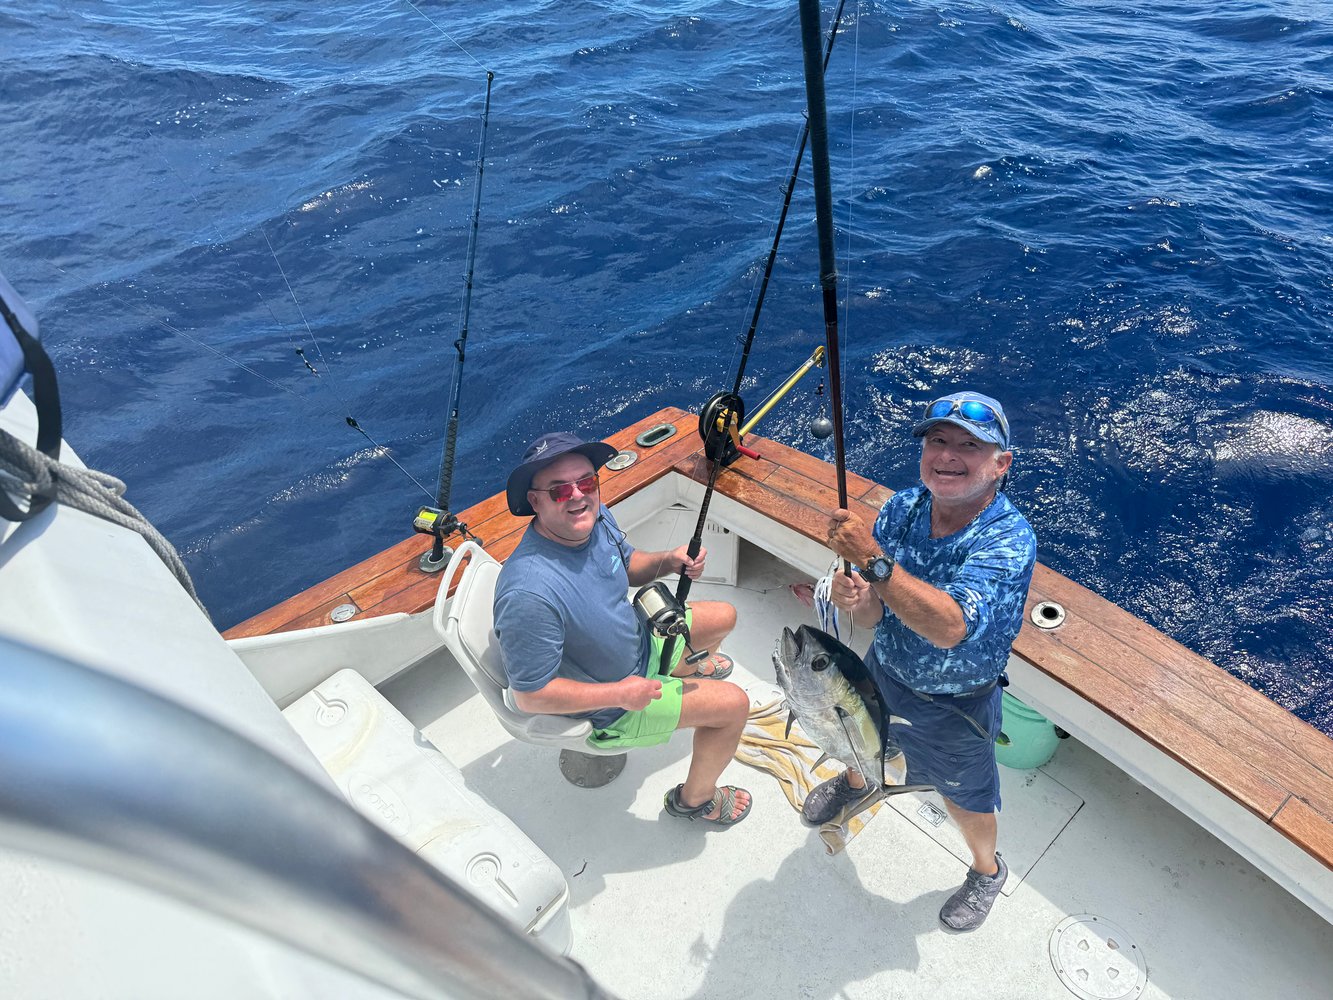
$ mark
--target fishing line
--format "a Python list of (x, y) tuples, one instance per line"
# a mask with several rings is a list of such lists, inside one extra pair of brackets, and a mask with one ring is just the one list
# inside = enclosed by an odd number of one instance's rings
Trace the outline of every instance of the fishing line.
[[(146, 305), (127, 300), (113, 290), (109, 282), (95, 282), (100, 287), (97, 294), (109, 297), (127, 307), (127, 311), (135, 312), (144, 317), (148, 322), (209, 352), (226, 362), (256, 377), (269, 385), (298, 399), (302, 398), (298, 393), (268, 377), (238, 359), (223, 352), (152, 313)], [(39, 261), (66, 277), (74, 277), (71, 273), (48, 259), (27, 249), (24, 254), (30, 259)]]
[[(376, 453), (388, 460), (429, 498), (431, 493), (394, 456), (391, 449), (374, 438), (350, 413), (350, 406), (334, 385), (332, 379), (332, 367), (324, 357), (321, 346), (288, 279), (274, 248), (265, 231), (260, 226), (259, 231), (284, 282), (322, 364), (330, 373), (329, 388), (340, 402), (344, 421), (370, 441)], [(253, 375), (299, 399), (303, 397), (251, 368), (158, 319), (160, 325), (229, 361)], [(174, 167), (159, 150), (160, 158), (198, 207), (203, 210), (201, 203)], [(256, 295), (279, 329), (287, 325), (276, 314), (261, 289), (255, 289)], [(322, 373), (310, 363), (302, 347), (293, 341), (294, 351), (309, 372), (317, 377)], [(206, 220), (213, 230), (215, 247), (227, 244), (215, 220)], [(173, 35), (181, 61), (186, 59)], [(151, 138), (156, 138), (150, 129), (147, 134)], [(325, 415), (332, 415), (332, 411), (325, 410)]]
[[(345, 423), (365, 437), (383, 457), (387, 458), (412, 483), (428, 497), (432, 496), (429, 490), (412, 475), (394, 456), (391, 449), (377, 440), (363, 427), (352, 413), (350, 405), (334, 383), (332, 366), (323, 354), (321, 345), (309, 322), (280, 261), (266, 233), (260, 226), (259, 231), (268, 249), (319, 357), (320, 362), (330, 377), (325, 383), (341, 405)], [(303, 350), (298, 347), (295, 351), (310, 372), (318, 378), (321, 374), (305, 357)]]
[[(811, 130), (810, 110), (807, 105), (803, 127), (784, 191), (783, 201), (755, 302), (750, 324), (742, 340), (743, 346), (741, 359), (737, 368), (732, 394), (739, 394), (749, 356), (753, 343), (777, 256), (780, 242)], [(839, 0), (824, 49), (820, 74), (826, 72), (841, 21), (846, 0)]]
[(427, 15), (411, 0), (402, 0), (430, 24), (442, 35), (480, 68), (489, 74), (491, 72), (454, 38), (435, 21)]
[[(844, 293), (843, 324), (840, 336), (844, 348), (848, 346), (850, 338), (850, 306), (852, 298), (852, 262), (854, 197), (848, 196), (847, 201), (846, 223), (847, 231), (846, 249), (844, 259)], [(849, 118), (848, 176), (855, 178), (855, 166), (856, 162), (855, 139), (856, 114), (858, 107), (859, 59), (859, 34), (860, 18), (858, 9), (853, 38), (851, 106)]]
[[(322, 364), (331, 374), (332, 369), (324, 357), (319, 343), (270, 240), (261, 226), (257, 228), (283, 281)], [(214, 247), (222, 247), (230, 242), (224, 236), (216, 220), (209, 215), (192, 188), (181, 175), (155, 142), (154, 146), (162, 163), (177, 180), (181, 187), (205, 216), (205, 224), (212, 229)], [(176, 33), (169, 27), (161, 16), (162, 4), (158, 3), (159, 23), (165, 26), (181, 64), (189, 63)], [(260, 289), (255, 289), (258, 298), (278, 328), (288, 325), (279, 318)], [(320, 373), (305, 356), (304, 351), (297, 343), (293, 342), (295, 352), (309, 371), (317, 377)], [(350, 408), (330, 380), (330, 387), (338, 398), (344, 413), (350, 414)], [(149, 128), (145, 133), (151, 141), (159, 137)], [(351, 415), (345, 418), (351, 426), (356, 426)]]
[[(340, 403), (349, 425), (361, 431), (351, 414), (351, 408), (333, 383), (332, 367), (323, 355), (322, 348), (309, 322), (280, 261), (266, 233), (261, 226), (259, 232), (266, 245), (313, 345), (321, 363), (329, 375), (328, 386)], [(297, 353), (305, 362), (307, 369), (317, 376), (321, 375), (304, 357), (303, 351), (298, 348)]]
[[(332, 364), (323, 352), (321, 343), (314, 331), (269, 237), (261, 225), (258, 230), (295, 307), (319, 362), (320, 368), (315, 368), (300, 345), (294, 344), (295, 353), (309, 373), (317, 377), (327, 372), (328, 378), (324, 382), (339, 403), (345, 424), (362, 435), (382, 457), (386, 458), (418, 489), (428, 497), (432, 497), (430, 491), (398, 461), (389, 447), (376, 439), (356, 418), (348, 401), (335, 383)], [(298, 394), (195, 338), (191, 337), (159, 320), (161, 325), (277, 387), (298, 398)], [(159, 157), (199, 208), (204, 208), (194, 192), (159, 148)], [(189, 64), (179, 39), (166, 22), (158, 4), (158, 21), (166, 30), (182, 64)], [(408, 4), (473, 61), (478, 61), (414, 4), (407, 0)], [(255, 293), (278, 327), (285, 326), (261, 291)], [(227, 244), (215, 219), (208, 218), (206, 223), (212, 228), (217, 246)], [(151, 130), (146, 130), (149, 138), (156, 138)]]
[[(108, 297), (127, 307), (127, 311), (137, 313), (150, 323), (189, 342), (257, 378), (273, 388), (285, 393), (307, 405), (312, 405), (311, 401), (290, 388), (272, 379), (255, 369), (152, 313), (147, 306), (127, 299), (116, 292), (105, 282), (100, 282), (99, 296)], [(351, 416), (345, 416), (344, 420), (350, 427), (363, 435), (382, 457), (386, 458), (429, 498), (433, 495), (393, 456), (391, 449), (379, 442)], [(39, 261), (66, 277), (73, 277), (69, 272), (40, 255), (27, 251), (28, 258)], [(324, 409), (324, 415), (334, 416), (333, 410)]]
[[(207, 211), (194, 192), (159, 147), (158, 136), (149, 128), (145, 135), (152, 141), (161, 161), (177, 180), (180, 188), (185, 192), (205, 216), (205, 225), (212, 229), (213, 241), (209, 246), (215, 249), (235, 242), (226, 238), (215, 220), (208, 217)], [(278, 328), (285, 328), (288, 324), (278, 317), (260, 288), (254, 288), (255, 294)], [(293, 346), (297, 355), (301, 357), (307, 368), (318, 374), (304, 357), (304, 353), (297, 342), (293, 339)], [(186, 63), (186, 58), (174, 33), (169, 32), (181, 62)], [(274, 252), (270, 244), (270, 253)]]

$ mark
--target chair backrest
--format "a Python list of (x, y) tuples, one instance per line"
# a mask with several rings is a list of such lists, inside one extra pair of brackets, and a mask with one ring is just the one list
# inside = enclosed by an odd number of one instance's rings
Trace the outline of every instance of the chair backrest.
[[(477, 544), (469, 541), (456, 550), (443, 574), (432, 618), (437, 633), (486, 701), (503, 727), (515, 738), (536, 745), (566, 749), (593, 755), (621, 755), (624, 751), (616, 746), (600, 747), (588, 743), (593, 728), (587, 719), (556, 715), (529, 714), (516, 710), (506, 700), (508, 685), (498, 639), (494, 630), (493, 605), (495, 589), (501, 565)], [(452, 598), (448, 598), (449, 587), (462, 572)]]
[[(444, 573), (436, 600), (433, 617), (437, 632), (493, 710), (505, 724), (513, 714), (504, 701), (504, 693), (508, 685), (497, 637), (494, 631), (493, 604), (495, 588), (501, 565), (474, 542), (467, 541), (455, 551)], [(462, 573), (452, 598), (447, 600), (448, 588), (462, 568)]]

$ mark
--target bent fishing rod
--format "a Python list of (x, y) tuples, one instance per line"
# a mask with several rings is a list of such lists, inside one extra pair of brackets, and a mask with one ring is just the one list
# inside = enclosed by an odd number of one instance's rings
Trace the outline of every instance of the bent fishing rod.
[(438, 572), (444, 568), (446, 552), (444, 538), (455, 531), (481, 542), (450, 509), (450, 504), (458, 431), (461, 391), (479, 227), (479, 218), (493, 72), (487, 71), (487, 83), (480, 135), (473, 209), (470, 229), (459, 337), (453, 342), (456, 358), (444, 449), (442, 455), (435, 506), (419, 508), (413, 523), (414, 531), (433, 536), (432, 549), (420, 557), (419, 568), (426, 572)]

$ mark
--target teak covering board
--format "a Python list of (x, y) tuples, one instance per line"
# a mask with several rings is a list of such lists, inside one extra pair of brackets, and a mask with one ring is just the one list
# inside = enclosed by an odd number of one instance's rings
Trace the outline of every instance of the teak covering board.
[[(1038, 564), (1014, 653), (1086, 700), (1264, 820), (1333, 870), (1333, 741), (1230, 674), (1085, 588)], [(417, 562), (430, 545), (430, 538), (417, 534), (225, 632), (227, 638), (261, 635), (329, 624), (331, 610), (352, 603), (361, 617), (426, 611), (434, 604), (440, 576), (423, 572)], [(834, 467), (793, 448), (751, 435), (746, 441), (762, 458), (740, 458), (717, 478), (718, 492), (822, 544), (828, 513), (838, 502)], [(602, 500), (609, 506), (671, 472), (707, 483), (707, 466), (696, 431), (697, 416), (669, 407), (606, 439), (616, 447), (637, 450), (640, 459), (626, 470), (602, 472)], [(509, 515), (502, 492), (458, 515), (500, 561), (512, 552), (529, 520)], [(847, 473), (849, 506), (870, 519), (892, 491), (863, 477)], [(1033, 603), (1054, 599), (1069, 612), (1066, 622), (1055, 630), (1037, 629), (1028, 619)], [(663, 422), (676, 425), (676, 435), (647, 450), (632, 444), (636, 435)]]

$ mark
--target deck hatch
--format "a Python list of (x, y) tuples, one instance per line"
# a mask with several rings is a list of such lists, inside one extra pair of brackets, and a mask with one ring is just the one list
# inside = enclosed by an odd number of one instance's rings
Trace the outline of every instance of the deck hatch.
[(1068, 990), (1084, 1000), (1135, 1000), (1147, 985), (1147, 967), (1142, 952), (1124, 930), (1106, 919), (1090, 914), (1066, 917), (1051, 934), (1049, 949), (1053, 968)]

